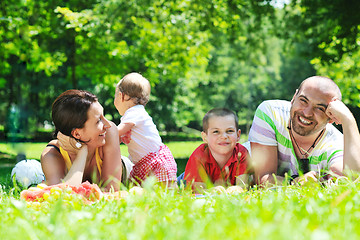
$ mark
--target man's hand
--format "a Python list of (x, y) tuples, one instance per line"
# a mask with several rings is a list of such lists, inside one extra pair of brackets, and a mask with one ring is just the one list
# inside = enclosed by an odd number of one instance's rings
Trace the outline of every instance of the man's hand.
[(294, 181), (295, 182), (301, 185), (303, 185), (307, 182), (313, 181), (311, 182), (318, 182), (319, 180), (318, 175), (315, 171), (311, 171), (309, 172), (308, 172), (301, 176), (295, 178)]
[(341, 101), (337, 99), (333, 99), (329, 104), (327, 108), (325, 113), (328, 115), (331, 120), (337, 124), (342, 124), (348, 119), (354, 118), (351, 112), (345, 104)]

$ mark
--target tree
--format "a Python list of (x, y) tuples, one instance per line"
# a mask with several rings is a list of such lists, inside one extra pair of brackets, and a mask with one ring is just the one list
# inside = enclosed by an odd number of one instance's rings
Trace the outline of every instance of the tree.
[(359, 68), (356, 60), (359, 58), (359, 46), (360, 34), (359, 36), (360, 17), (357, 13), (359, 12), (360, 6), (357, 1), (353, 0), (346, 1), (336, 0), (332, 1), (318, 0), (294, 0), (287, 8), (286, 22), (287, 22), (286, 28), (289, 29), (287, 36), (295, 43), (306, 47), (301, 49), (302, 55), (311, 60), (310, 62), (319, 74), (332, 78), (339, 86), (342, 91), (344, 102), (353, 107), (359, 107), (360, 93), (359, 95), (360, 83), (357, 72)]

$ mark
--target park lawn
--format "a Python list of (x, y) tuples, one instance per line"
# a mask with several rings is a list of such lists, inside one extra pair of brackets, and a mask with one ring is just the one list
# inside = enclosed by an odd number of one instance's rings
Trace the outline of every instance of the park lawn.
[(149, 184), (144, 194), (140, 195), (132, 194), (121, 200), (102, 200), (89, 205), (82, 204), (71, 199), (61, 198), (55, 201), (32, 204), (19, 199), (19, 194), (4, 192), (0, 192), (0, 214), (1, 218), (0, 231), (0, 239), (179, 239), (183, 240), (190, 239), (287, 239), (359, 239), (360, 235), (359, 221), (360, 213), (360, 184), (345, 181), (337, 185), (325, 187), (315, 183), (303, 187), (289, 186), (261, 189), (254, 189), (243, 193), (231, 194), (224, 193), (218, 194), (209, 191), (202, 196), (196, 196), (186, 190), (168, 191), (161, 189), (155, 189)]
[[(17, 154), (22, 153), (26, 155), (27, 159), (35, 159), (39, 160), (41, 153), (47, 144), (46, 142), (38, 143), (32, 143), (28, 142), (20, 143), (14, 143), (0, 142), (0, 184), (8, 184), (9, 182), (11, 170), (14, 166), (16, 162), (15, 158)], [(192, 152), (203, 142), (200, 141), (175, 141), (166, 143), (172, 152), (177, 162), (178, 168), (178, 175), (184, 171), (187, 161)], [(121, 143), (120, 147), (122, 155), (128, 156), (127, 146)]]
[[(21, 143), (16, 143), (0, 142), (0, 183), (4, 175), (8, 173), (10, 174), (11, 170), (15, 163), (15, 158), (17, 154), (21, 153), (26, 155), (27, 159), (35, 159), (39, 160), (41, 153), (47, 144), (46, 142), (36, 143), (27, 142)], [(172, 141), (166, 143), (173, 155), (177, 163), (178, 167), (178, 175), (182, 173), (184, 170), (188, 159), (192, 153), (199, 145), (203, 143), (202, 141)], [(128, 156), (128, 151), (126, 145), (122, 144), (120, 145), (121, 155)], [(242, 135), (240, 142), (244, 142), (248, 136)], [(4, 153), (6, 156), (8, 157), (4, 157)], [(3, 157), (1, 157), (2, 153)]]
[[(294, 186), (284, 186), (259, 189), (255, 188), (245, 192), (232, 194), (226, 193), (219, 194), (209, 191), (199, 196), (192, 194), (189, 190), (181, 188), (176, 191), (172, 191), (156, 188), (150, 184), (146, 185), (146, 192), (141, 195), (131, 194), (122, 200), (102, 200), (89, 205), (64, 197), (54, 201), (33, 204), (20, 199), (18, 190), (12, 188), (8, 185), (4, 185), (0, 190), (0, 239), (182, 239), (317, 239), (359, 239), (360, 235), (359, 221), (360, 215), (360, 184), (344, 179), (340, 180), (326, 187), (316, 183), (311, 183), (302, 187)], [(191, 152), (202, 142), (185, 143), (181, 142), (167, 143), (175, 152), (180, 149)], [(39, 154), (45, 144), (22, 144), (23, 149), (29, 149), (28, 153)], [(7, 144), (0, 143), (0, 152), (10, 151)], [(35, 158), (37, 155), (28, 155)], [(10, 158), (5, 157), (2, 161)]]
[[(9, 154), (11, 155), (15, 155), (19, 153), (24, 153), (28, 159), (40, 159), (41, 153), (47, 144), (43, 142), (41, 143), (32, 143), (28, 142), (20, 143), (14, 143), (0, 142), (0, 152)], [(191, 154), (202, 142), (200, 141), (175, 141), (166, 143), (172, 152), (175, 158), (182, 158), (180, 159), (188, 158)], [(122, 144), (120, 146), (121, 152), (124, 156), (128, 156), (128, 153), (126, 145)]]

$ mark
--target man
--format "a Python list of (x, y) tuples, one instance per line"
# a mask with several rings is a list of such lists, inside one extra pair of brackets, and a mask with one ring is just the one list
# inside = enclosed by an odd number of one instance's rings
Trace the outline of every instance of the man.
[[(255, 173), (255, 179), (258, 184), (268, 183), (282, 183), (286, 172), (295, 181), (302, 182), (311, 179), (317, 180), (325, 170), (341, 175), (345, 169), (360, 171), (360, 137), (356, 122), (351, 112), (341, 101), (341, 93), (337, 85), (330, 78), (314, 76), (304, 80), (296, 91), (291, 102), (280, 100), (271, 100), (263, 102), (256, 111), (249, 135), (249, 140), (251, 144), (251, 157), (253, 161)], [(331, 123), (342, 124), (344, 134), (340, 133)]]

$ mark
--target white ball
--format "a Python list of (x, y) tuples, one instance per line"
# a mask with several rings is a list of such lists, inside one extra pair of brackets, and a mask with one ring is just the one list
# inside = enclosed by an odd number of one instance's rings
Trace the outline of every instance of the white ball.
[(21, 161), (16, 164), (12, 170), (11, 175), (11, 179), (13, 179), (14, 174), (15, 176), (16, 182), (24, 188), (27, 188), (32, 185), (41, 183), (45, 178), (44, 174), (42, 170), (41, 164), (38, 160), (32, 159), (27, 159)]

